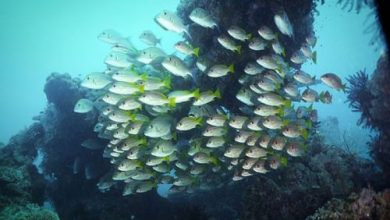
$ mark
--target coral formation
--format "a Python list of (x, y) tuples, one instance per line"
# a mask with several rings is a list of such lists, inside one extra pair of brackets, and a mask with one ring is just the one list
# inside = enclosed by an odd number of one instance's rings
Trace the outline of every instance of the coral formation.
[(375, 160), (382, 169), (386, 177), (390, 178), (390, 163), (388, 158), (390, 157), (390, 144), (389, 140), (390, 134), (390, 118), (388, 117), (390, 114), (390, 73), (388, 56), (385, 54), (380, 57), (377, 63), (377, 67), (372, 75), (371, 79), (368, 79), (368, 75), (361, 71), (354, 75), (349, 77), (350, 86), (347, 91), (348, 95), (348, 100), (353, 110), (361, 112), (361, 118), (358, 122), (366, 127), (370, 127), (378, 131), (378, 135), (371, 140), (371, 154)]
[(370, 91), (368, 87), (368, 75), (365, 70), (357, 72), (355, 75), (348, 76), (347, 80), (350, 86), (348, 86), (346, 90), (348, 95), (347, 98), (349, 99), (345, 102), (349, 102), (349, 107), (351, 107), (353, 112), (361, 112), (361, 116), (357, 123), (365, 127), (369, 127), (371, 122), (370, 109), (372, 106), (371, 102), (366, 100), (371, 100), (375, 97)]
[(9, 143), (0, 149), (0, 219), (33, 219), (31, 213), (35, 216), (49, 211), (40, 208), (37, 210), (27, 210), (30, 204), (37, 204), (42, 205), (44, 200), (45, 190), (44, 192), (45, 184), (44, 179), (38, 172), (36, 168), (33, 164), (33, 161), (37, 154), (36, 148), (38, 143), (35, 141), (40, 139), (44, 133), (41, 125), (36, 123), (12, 138)]
[(189, 195), (189, 198), (178, 195), (171, 196), (172, 201), (194, 203), (192, 204), (204, 205), (204, 209), (209, 216), (225, 219), (303, 219), (315, 212), (315, 210), (323, 205), (330, 199), (334, 197), (344, 197), (368, 184), (375, 185), (379, 174), (375, 172), (375, 165), (368, 160), (362, 159), (341, 149), (334, 147), (324, 146), (320, 136), (316, 136), (313, 141), (311, 149), (306, 156), (298, 159), (277, 172), (263, 176), (254, 177), (244, 181), (209, 192), (201, 192)]
[(338, 199), (333, 199), (327, 202), (325, 206), (317, 210), (313, 215), (308, 217), (307, 220), (315, 220), (338, 219), (352, 220), (355, 219), (376, 219), (381, 220), (390, 219), (390, 191), (386, 190), (380, 193), (375, 193), (375, 191), (369, 188), (366, 188), (361, 190), (360, 194), (352, 193), (346, 200)]
[[(52, 202), (61, 219), (127, 219), (131, 218), (140, 219), (205, 219), (200, 209), (190, 205), (182, 206), (175, 206), (167, 200), (160, 197), (153, 191), (139, 197), (123, 197), (119, 189), (104, 193), (99, 192), (96, 185), (100, 176), (107, 171), (109, 163), (102, 158), (102, 149), (92, 151), (81, 146), (82, 141), (89, 138), (95, 138), (96, 134), (91, 131), (96, 119), (93, 113), (87, 119), (72, 111), (76, 101), (84, 94), (84, 90), (78, 86), (78, 78), (72, 78), (67, 74), (52, 73), (47, 79), (45, 92), (50, 102), (46, 110), (36, 117), (37, 122), (28, 129), (13, 137), (8, 145), (0, 149), (0, 219), (58, 219), (55, 214), (32, 203), (42, 205), (47, 196)], [(39, 149), (43, 152), (43, 176), (38, 173), (33, 163)], [(78, 157), (80, 165), (77, 167), (73, 166)], [(67, 100), (62, 100), (65, 94)]]
[(35, 204), (28, 204), (24, 206), (20, 206), (14, 205), (4, 208), (5, 209), (0, 212), (0, 219), (3, 220), (59, 220), (59, 218), (57, 214), (47, 209), (40, 207)]

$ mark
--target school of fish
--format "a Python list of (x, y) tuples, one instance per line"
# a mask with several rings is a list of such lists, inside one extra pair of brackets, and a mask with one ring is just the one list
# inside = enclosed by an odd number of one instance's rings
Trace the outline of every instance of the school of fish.
[[(203, 28), (218, 29), (219, 34), (216, 38), (221, 50), (229, 51), (239, 56), (246, 50), (269, 52), (248, 63), (243, 70), (236, 70), (234, 64), (211, 63), (202, 57), (202, 50), (208, 50), (191, 44), (191, 38), (188, 28), (174, 12), (164, 10), (155, 17), (155, 21), (166, 31), (187, 35), (187, 41), (181, 41), (172, 46), (183, 56), (192, 56), (196, 61), (195, 66), (191, 67), (178, 55), (167, 54), (159, 46), (162, 42), (150, 31), (141, 32), (139, 38), (147, 47), (140, 50), (134, 47), (128, 39), (114, 30), (103, 31), (97, 38), (113, 46), (105, 61), (107, 67), (106, 71), (89, 73), (80, 84), (84, 87), (93, 90), (98, 96), (97, 100), (80, 99), (73, 109), (77, 113), (99, 112), (98, 122), (94, 128), (99, 137), (110, 141), (106, 146), (101, 146), (92, 140), (83, 141), (82, 146), (92, 150), (104, 148), (103, 156), (109, 159), (113, 170), (103, 177), (97, 185), (103, 193), (115, 185), (123, 188), (123, 195), (147, 192), (161, 184), (171, 184), (170, 192), (191, 192), (216, 188), (252, 175), (267, 173), (287, 165), (288, 158), (302, 156), (307, 148), (312, 126), (318, 119), (317, 112), (313, 107), (313, 103), (318, 102), (328, 104), (332, 102), (332, 97), (329, 91), (317, 92), (309, 87), (321, 82), (336, 90), (344, 90), (345, 86), (336, 74), (326, 73), (318, 79), (302, 70), (292, 68), (289, 64), (302, 64), (309, 60), (315, 63), (317, 55), (313, 48), (317, 42), (314, 34), (309, 35), (300, 49), (288, 57), (285, 48), (278, 39), (282, 34), (293, 39), (294, 30), (286, 12), (281, 10), (274, 14), (275, 30), (263, 25), (254, 33), (233, 25), (226, 30), (222, 30), (213, 15), (203, 8), (195, 8), (189, 16), (190, 20)], [(241, 104), (243, 111), (238, 114), (214, 103), (224, 95), (217, 89), (203, 91), (199, 88), (184, 90), (178, 90), (172, 87), (172, 79), (193, 81), (195, 67), (199, 73), (207, 74), (210, 80), (217, 80), (241, 73), (239, 80), (241, 87), (235, 97), (229, 97)], [(298, 106), (300, 102), (305, 102), (303, 106)]]

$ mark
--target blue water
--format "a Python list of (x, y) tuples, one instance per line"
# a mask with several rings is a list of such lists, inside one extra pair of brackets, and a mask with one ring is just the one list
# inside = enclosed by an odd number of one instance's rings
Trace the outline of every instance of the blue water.
[[(138, 39), (139, 34), (146, 29), (152, 30), (158, 36), (162, 38), (163, 48), (169, 53), (173, 52), (173, 44), (181, 38), (176, 34), (164, 31), (154, 22), (153, 18), (162, 8), (174, 10), (179, 2), (178, 0), (159, 1), (147, 0), (128, 1), (124, 0), (110, 1), (79, 1), (75, 0), (61, 1), (38, 0), (34, 1), (23, 0), (17, 1), (4, 0), (0, 2), (0, 69), (0, 92), (1, 96), (0, 125), (0, 142), (7, 142), (9, 138), (23, 128), (31, 124), (33, 116), (37, 115), (47, 105), (43, 90), (46, 77), (52, 72), (67, 72), (74, 76), (81, 76), (93, 71), (104, 69), (103, 61), (108, 51), (108, 46), (98, 40), (96, 36), (104, 29), (111, 28), (131, 38), (137, 46), (142, 46)], [(348, 13), (335, 3), (331, 3), (326, 5), (317, 7), (320, 13), (315, 22), (315, 30), (319, 37), (316, 49), (318, 53), (318, 65), (306, 64), (303, 69), (312, 74), (319, 76), (326, 72), (332, 71), (343, 77), (365, 68), (369, 74), (374, 70), (377, 59), (381, 53), (381, 49), (377, 50), (368, 44), (372, 34), (363, 34), (364, 30), (370, 22), (365, 22), (369, 10), (364, 10), (358, 14), (352, 12)], [(316, 104), (321, 118), (329, 115), (338, 117), (343, 129), (350, 129), (367, 134), (355, 125), (359, 115), (352, 112), (344, 102), (346, 98), (344, 94), (334, 92), (334, 105)]]
[(93, 71), (98, 71), (105, 68), (103, 61), (109, 50), (109, 46), (97, 39), (97, 35), (105, 29), (114, 29), (126, 36), (130, 36), (136, 46), (142, 46), (137, 37), (146, 28), (154, 32), (162, 38), (163, 48), (168, 52), (173, 52), (173, 44), (180, 38), (176, 35), (162, 30), (153, 20), (154, 16), (163, 8), (175, 10), (179, 0), (157, 1), (152, 0), (132, 1), (123, 0), (111, 1), (96, 1), (92, 0), (80, 1), (76, 0), (62, 1), (39, 0), (35, 1), (23, 0), (19, 1), (5, 0), (0, 2), (0, 92), (2, 101), (0, 113), (0, 142), (7, 142), (9, 138), (23, 128), (32, 123), (32, 117), (38, 114), (46, 106), (46, 100), (43, 90), (46, 78), (51, 72), (68, 73), (74, 76), (84, 75)]

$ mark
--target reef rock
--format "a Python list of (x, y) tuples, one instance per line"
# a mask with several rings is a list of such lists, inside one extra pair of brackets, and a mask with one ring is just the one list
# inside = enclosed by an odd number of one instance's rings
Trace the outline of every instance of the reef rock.
[(317, 136), (313, 141), (312, 146), (307, 155), (294, 161), (282, 169), (263, 175), (249, 178), (225, 187), (209, 192), (198, 192), (188, 195), (188, 197), (176, 195), (171, 196), (172, 201), (179, 203), (191, 203), (203, 207), (208, 216), (225, 219), (303, 219), (310, 215), (329, 200), (335, 197), (346, 197), (352, 192), (359, 190), (368, 184), (375, 185), (379, 174), (375, 172), (375, 165), (368, 160), (360, 158), (356, 155), (336, 147), (331, 147), (323, 145), (321, 138)]
[(307, 220), (315, 220), (338, 219), (342, 219), (349, 220), (359, 219), (363, 220), (376, 219), (381, 220), (390, 219), (390, 191), (388, 190), (378, 193), (374, 193), (376, 192), (369, 188), (367, 189), (363, 189), (359, 194), (353, 193), (345, 200), (337, 199), (333, 199), (330, 201), (323, 207), (317, 210), (315, 214), (307, 218)]

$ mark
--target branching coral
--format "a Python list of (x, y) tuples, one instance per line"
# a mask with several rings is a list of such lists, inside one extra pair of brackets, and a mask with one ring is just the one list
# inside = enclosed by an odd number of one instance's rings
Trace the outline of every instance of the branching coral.
[(368, 75), (365, 70), (358, 72), (355, 74), (348, 77), (347, 80), (349, 84), (346, 91), (348, 95), (347, 96), (347, 101), (352, 109), (352, 111), (357, 112), (361, 112), (361, 116), (358, 121), (358, 125), (362, 125), (365, 127), (371, 127), (371, 121), (370, 108), (372, 107), (371, 100), (374, 99), (374, 96), (369, 89), (368, 84)]
[(338, 0), (337, 3), (338, 4), (342, 5), (342, 8), (343, 10), (347, 9), (348, 11), (349, 12), (353, 10), (355, 7), (356, 12), (358, 13), (363, 9), (361, 8), (365, 6), (372, 7), (374, 6), (374, 0)]
[[(359, 13), (362, 9), (363, 7), (367, 6), (371, 8), (373, 8), (375, 0), (338, 0), (337, 3), (337, 4), (341, 5), (341, 6), (343, 10), (347, 9), (348, 12), (351, 12), (354, 8), (357, 13)], [(320, 1), (321, 4), (325, 4), (326, 0), (318, 0), (316, 1)]]

